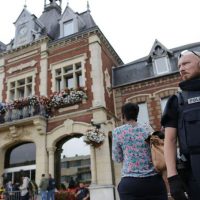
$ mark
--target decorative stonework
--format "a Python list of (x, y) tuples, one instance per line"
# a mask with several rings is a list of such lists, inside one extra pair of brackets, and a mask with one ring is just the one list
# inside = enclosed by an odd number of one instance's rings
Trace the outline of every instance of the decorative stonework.
[(18, 128), (15, 126), (10, 126), (9, 129), (9, 133), (8, 133), (6, 138), (10, 140), (19, 140), (19, 138), (23, 138), (22, 137), (30, 135), (30, 131), (29, 133), (28, 129), (24, 128), (25, 127)]
[(39, 120), (34, 120), (33, 124), (34, 124), (37, 131), (40, 135), (44, 135), (46, 132), (46, 125), (45, 125)]
[(104, 72), (106, 87), (107, 92), (110, 98), (111, 95), (111, 81), (110, 76), (108, 72), (108, 70), (107, 68)]
[(50, 155), (54, 155), (55, 151), (56, 151), (56, 147), (47, 147), (47, 150)]
[(151, 99), (151, 94), (141, 94), (139, 95), (134, 96), (127, 98), (127, 100), (125, 101), (130, 102), (130, 101), (136, 103), (147, 102), (150, 97)]
[(178, 87), (172, 87), (174, 88), (169, 88), (160, 90), (153, 93), (154, 98), (155, 97), (158, 96), (159, 98), (163, 98), (168, 97), (174, 94), (178, 91)]
[(64, 126), (67, 132), (68, 133), (72, 133), (73, 131), (73, 122), (74, 124), (73, 120), (68, 119), (64, 122)]
[(34, 60), (32, 60), (32, 61), (22, 64), (19, 65), (9, 69), (8, 72), (8, 73), (12, 73), (18, 71), (20, 71), (28, 67), (32, 67), (36, 65), (35, 64), (38, 62)]
[(58, 109), (59, 114), (60, 113), (71, 110), (76, 109), (80, 108), (79, 107), (79, 105), (75, 105), (71, 106)]

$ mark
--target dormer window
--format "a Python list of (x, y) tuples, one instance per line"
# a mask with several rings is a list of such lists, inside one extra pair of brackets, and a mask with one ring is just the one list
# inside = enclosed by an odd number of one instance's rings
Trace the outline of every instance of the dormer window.
[(170, 70), (170, 65), (167, 57), (162, 57), (158, 58), (155, 58), (154, 63), (154, 73), (157, 75), (166, 74), (164, 73), (169, 73), (171, 69)]
[(64, 36), (66, 36), (70, 35), (74, 33), (74, 27), (73, 20), (68, 21), (63, 23), (63, 28), (64, 30), (63, 29)]

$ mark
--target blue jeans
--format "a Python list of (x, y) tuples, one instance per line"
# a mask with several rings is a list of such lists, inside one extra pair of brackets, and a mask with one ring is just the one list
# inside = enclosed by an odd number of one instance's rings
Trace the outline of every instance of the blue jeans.
[(48, 190), (47, 196), (47, 200), (55, 200), (55, 189), (51, 189), (53, 190)]
[(47, 200), (47, 191), (41, 191), (41, 199), (43, 200)]

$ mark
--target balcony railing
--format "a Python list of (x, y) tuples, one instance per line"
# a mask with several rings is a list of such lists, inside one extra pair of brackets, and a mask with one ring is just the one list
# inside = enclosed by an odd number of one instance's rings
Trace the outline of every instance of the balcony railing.
[(48, 112), (47, 111), (43, 105), (39, 104), (40, 105), (32, 106), (24, 106), (23, 108), (19, 109), (14, 109), (6, 110), (8, 111), (3, 114), (0, 114), (0, 122), (1, 124), (6, 122), (10, 122), (16, 120), (18, 120), (34, 116), (39, 115), (46, 117), (48, 117), (50, 113)]
[(45, 117), (50, 117), (53, 110), (69, 106), (80, 103), (84, 100), (82, 99), (87, 99), (86, 91), (82, 88), (70, 89), (65, 89), (59, 92), (55, 92), (51, 95), (49, 97), (43, 96), (36, 96), (36, 95), (19, 99), (15, 100), (11, 103), (0, 103), (0, 123), (9, 122), (14, 120), (18, 120), (29, 117), (37, 115), (41, 115)]

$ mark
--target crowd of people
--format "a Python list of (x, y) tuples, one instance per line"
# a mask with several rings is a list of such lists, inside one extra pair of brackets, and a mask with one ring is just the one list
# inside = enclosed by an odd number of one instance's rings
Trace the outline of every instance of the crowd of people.
[(34, 180), (30, 180), (23, 171), (21, 174), (19, 182), (17, 182), (13, 183), (12, 181), (5, 179), (4, 180), (4, 184), (5, 185), (1, 186), (0, 195), (0, 199), (11, 200), (36, 200), (38, 193), (38, 187)]
[(71, 178), (67, 188), (63, 185), (62, 184), (60, 189), (56, 189), (56, 183), (54, 178), (53, 178), (50, 173), (47, 178), (45, 174), (41, 174), (41, 179), (38, 186), (34, 181), (29, 179), (26, 175), (26, 174), (22, 172), (21, 175), (21, 183), (12, 183), (11, 181), (7, 181), (0, 189), (0, 199), (7, 200), (62, 200), (89, 200), (90, 198), (89, 192), (88, 185), (84, 184), (83, 182), (77, 183)]

